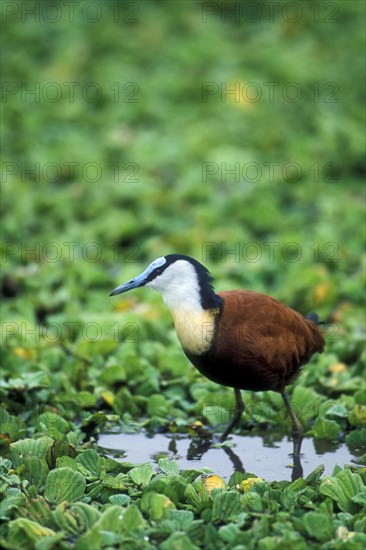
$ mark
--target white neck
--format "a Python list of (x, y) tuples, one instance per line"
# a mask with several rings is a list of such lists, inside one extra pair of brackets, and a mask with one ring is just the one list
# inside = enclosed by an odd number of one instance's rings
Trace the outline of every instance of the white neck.
[(164, 301), (170, 310), (172, 314), (177, 334), (184, 351), (200, 355), (209, 349), (213, 337), (215, 313), (211, 310), (204, 310), (201, 304), (199, 280), (195, 268), (190, 262), (183, 260), (178, 260), (166, 268), (164, 272), (146, 285), (162, 293)]
[(198, 278), (195, 268), (192, 264), (184, 260), (178, 260), (167, 268), (162, 274), (146, 285), (161, 293), (164, 301), (172, 312), (176, 310), (195, 311), (199, 311), (203, 310), (200, 297), (200, 290)]

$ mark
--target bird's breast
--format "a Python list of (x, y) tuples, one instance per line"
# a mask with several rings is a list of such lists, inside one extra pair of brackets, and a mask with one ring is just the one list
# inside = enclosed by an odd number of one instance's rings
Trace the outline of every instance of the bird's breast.
[(206, 353), (210, 348), (214, 338), (215, 330), (215, 319), (219, 311), (215, 309), (193, 311), (181, 309), (177, 309), (172, 311), (173, 320), (178, 338), (184, 350), (190, 354), (199, 355)]

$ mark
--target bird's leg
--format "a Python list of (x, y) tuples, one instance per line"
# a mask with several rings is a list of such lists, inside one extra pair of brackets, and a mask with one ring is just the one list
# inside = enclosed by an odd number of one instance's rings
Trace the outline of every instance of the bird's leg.
[(291, 479), (292, 482), (297, 480), (298, 478), (303, 477), (303, 470), (301, 462), (300, 453), (302, 440), (302, 436), (298, 436), (293, 438), (293, 465)]
[(293, 457), (298, 457), (300, 456), (301, 446), (303, 438), (302, 433), (296, 433), (298, 434), (293, 433)]
[(239, 423), (242, 415), (244, 411), (245, 407), (244, 403), (242, 399), (241, 393), (239, 389), (235, 388), (234, 390), (235, 396), (235, 409), (234, 414), (232, 418), (224, 432), (220, 437), (220, 441), (223, 442), (231, 432), (235, 426)]
[(293, 439), (293, 456), (299, 456), (300, 454), (301, 446), (303, 433), (303, 429), (301, 424), (297, 418), (293, 410), (288, 396), (286, 392), (282, 390), (281, 394), (291, 419), (293, 427), (292, 431)]

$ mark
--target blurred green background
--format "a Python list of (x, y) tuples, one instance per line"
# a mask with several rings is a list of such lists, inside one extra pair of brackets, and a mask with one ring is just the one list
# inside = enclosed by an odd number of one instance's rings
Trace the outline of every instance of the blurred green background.
[[(349, 367), (357, 363), (363, 324), (363, 187), (364, 167), (362, 59), (364, 2), (224, 2), (214, 3), (158, 1), (114, 2), (3, 2), (3, 242), (4, 259), (3, 280), (5, 339), (16, 349), (17, 361), (35, 361), (44, 348), (60, 349), (71, 343), (92, 362), (100, 354), (108, 355), (122, 340), (134, 347), (155, 340), (178, 350), (170, 318), (159, 295), (143, 290), (115, 299), (108, 298), (109, 291), (143, 269), (152, 259), (172, 252), (189, 254), (206, 264), (216, 277), (216, 289), (243, 288), (266, 292), (304, 313), (314, 310), (330, 324), (328, 350)], [(80, 375), (75, 374), (76, 385), (84, 386)]]

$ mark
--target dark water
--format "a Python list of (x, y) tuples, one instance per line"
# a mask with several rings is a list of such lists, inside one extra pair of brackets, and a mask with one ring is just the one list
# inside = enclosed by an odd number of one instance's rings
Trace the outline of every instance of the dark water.
[[(256, 436), (231, 436), (232, 448), (215, 448), (208, 443), (197, 442), (187, 436), (159, 434), (149, 437), (145, 434), (100, 434), (98, 442), (99, 447), (106, 450), (108, 455), (122, 461), (130, 462), (137, 464), (153, 461), (157, 462), (162, 455), (177, 460), (181, 469), (199, 469), (207, 466), (215, 473), (228, 480), (234, 470), (252, 473), (268, 481), (281, 480), (290, 480), (293, 475), (292, 466), (294, 462), (292, 455), (293, 449), (292, 441), (287, 437), (268, 435), (264, 437)], [(331, 475), (335, 465), (342, 467), (347, 464), (355, 464), (351, 461), (363, 454), (364, 450), (351, 450), (357, 454), (352, 454), (345, 444), (325, 441), (318, 441), (311, 438), (304, 438), (302, 443), (300, 459), (302, 469), (301, 473), (305, 477), (320, 464), (325, 465), (325, 474)]]

